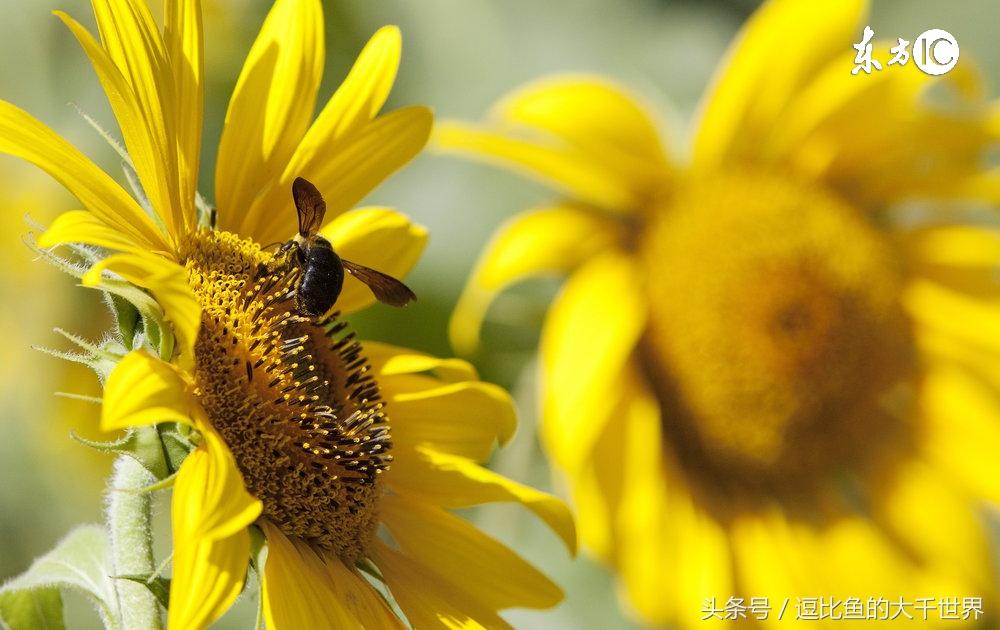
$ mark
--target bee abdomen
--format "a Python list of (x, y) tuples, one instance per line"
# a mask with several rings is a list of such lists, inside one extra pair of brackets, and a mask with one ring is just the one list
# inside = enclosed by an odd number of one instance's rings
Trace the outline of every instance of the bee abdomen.
[(344, 282), (344, 270), (341, 260), (331, 247), (318, 244), (311, 247), (303, 253), (302, 273), (297, 292), (298, 309), (303, 315), (319, 316), (331, 309), (339, 296)]

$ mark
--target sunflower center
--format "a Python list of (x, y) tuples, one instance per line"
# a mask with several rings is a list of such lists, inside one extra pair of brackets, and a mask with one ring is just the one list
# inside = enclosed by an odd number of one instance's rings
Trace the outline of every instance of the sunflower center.
[(202, 324), (196, 344), (196, 377), (199, 398), (211, 421), (232, 452), (250, 493), (264, 503), (264, 516), (287, 534), (331, 550), (347, 561), (361, 557), (376, 527), (381, 474), (391, 460), (388, 421), (360, 345), (335, 316), (316, 323), (298, 315), (295, 310), (296, 270), (257, 271), (273, 257), (253, 242), (229, 233), (203, 230), (190, 237), (182, 250), (190, 282), (203, 308)]
[(899, 303), (902, 280), (891, 245), (860, 212), (821, 190), (802, 188), (776, 177), (742, 174), (692, 180), (650, 223), (639, 244), (647, 271), (651, 314), (642, 352), (665, 409), (666, 432), (688, 466), (742, 487), (749, 485), (781, 486), (813, 480), (834, 467), (855, 463), (898, 428), (886, 406), (887, 394), (911, 373), (913, 352), (908, 323)]

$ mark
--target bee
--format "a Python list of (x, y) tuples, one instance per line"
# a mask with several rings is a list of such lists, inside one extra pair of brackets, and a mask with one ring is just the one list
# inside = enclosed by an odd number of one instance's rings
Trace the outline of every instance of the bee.
[(367, 285), (378, 300), (389, 305), (400, 307), (416, 299), (415, 295), (405, 284), (386, 274), (340, 257), (327, 239), (317, 233), (322, 224), (326, 209), (326, 204), (317, 188), (307, 180), (300, 177), (293, 182), (292, 193), (298, 217), (298, 234), (292, 239), (281, 245), (275, 258), (286, 264), (296, 264), (300, 272), (295, 289), (296, 307), (300, 315), (315, 317), (321, 316), (332, 308), (341, 293), (345, 277), (345, 271)]

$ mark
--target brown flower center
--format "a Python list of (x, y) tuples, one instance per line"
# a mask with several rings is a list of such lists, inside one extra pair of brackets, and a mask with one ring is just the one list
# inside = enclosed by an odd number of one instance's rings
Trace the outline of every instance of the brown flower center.
[(279, 270), (258, 278), (258, 267), (272, 258), (255, 243), (229, 233), (204, 230), (190, 236), (182, 252), (190, 282), (203, 308), (202, 323), (195, 349), (198, 396), (211, 421), (231, 450), (250, 493), (264, 503), (264, 516), (288, 535), (302, 538), (352, 561), (362, 555), (377, 525), (377, 508), (382, 489), (380, 474), (391, 460), (388, 420), (360, 344), (334, 316), (316, 323), (296, 314), (294, 298), (298, 270)]
[(667, 435), (689, 468), (741, 489), (754, 485), (771, 490), (811, 484), (836, 468), (863, 461), (900, 428), (887, 403), (888, 395), (913, 373), (913, 346), (908, 321), (899, 303), (903, 278), (892, 246), (860, 212), (821, 190), (801, 188), (776, 177), (742, 174), (692, 180), (647, 226), (640, 247), (648, 272), (650, 323), (642, 350), (663, 404)]

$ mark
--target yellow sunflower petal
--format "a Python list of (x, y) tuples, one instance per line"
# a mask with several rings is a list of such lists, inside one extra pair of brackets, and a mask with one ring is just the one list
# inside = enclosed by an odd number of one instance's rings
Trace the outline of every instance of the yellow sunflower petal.
[(457, 382), (478, 380), (478, 375), (474, 367), (466, 361), (451, 358), (443, 359), (415, 351), (411, 349), (378, 342), (364, 341), (365, 353), (375, 373), (379, 375), (379, 382), (398, 376), (420, 374), (424, 373), (445, 382)]
[(604, 430), (597, 439), (599, 446), (578, 470), (573, 473), (569, 481), (580, 544), (593, 555), (606, 564), (612, 565), (620, 544), (625, 541), (620, 540), (616, 519), (619, 510), (624, 489), (624, 473), (622, 464), (629, 456), (625, 450), (625, 432), (612, 423), (607, 423)]
[(493, 119), (502, 124), (524, 125), (553, 134), (591, 156), (596, 163), (601, 163), (610, 171), (618, 173), (640, 195), (659, 184), (670, 169), (656, 127), (634, 97), (623, 88), (600, 78), (584, 75), (548, 77), (521, 88), (498, 103), (491, 112)]
[(270, 630), (295, 630), (307, 628), (318, 630), (363, 629), (363, 621), (356, 618), (348, 607), (348, 603), (340, 598), (329, 582), (329, 573), (321, 557), (310, 547), (302, 541), (289, 539), (275, 526), (263, 519), (262, 526), (269, 546), (262, 577), (262, 600), (265, 623)]
[[(814, 533), (806, 526), (788, 520), (779, 508), (764, 507), (757, 513), (744, 513), (735, 518), (730, 529), (734, 559), (734, 567), (745, 597), (766, 598), (771, 610), (762, 625), (771, 628), (788, 628), (806, 630), (816, 622), (795, 619), (796, 598), (806, 593), (831, 597), (814, 557), (817, 546)], [(728, 595), (716, 595), (718, 607), (723, 605)]]
[(581, 201), (612, 211), (627, 211), (636, 207), (639, 201), (628, 182), (580, 150), (539, 139), (521, 139), (491, 128), (449, 122), (437, 126), (434, 137), (435, 146), (472, 157), (515, 167)]
[(142, 250), (140, 246), (116, 229), (108, 225), (91, 212), (78, 210), (66, 212), (58, 216), (38, 239), (38, 246), (46, 248), (67, 243), (78, 243), (98, 246), (113, 250), (128, 252)]
[(775, 121), (789, 101), (830, 59), (843, 56), (845, 72), (851, 71), (850, 44), (859, 37), (858, 27), (867, 7), (863, 0), (820, 3), (804, 3), (797, 0), (769, 0), (752, 15), (731, 47), (711, 90), (706, 93), (694, 143), (694, 160), (698, 166), (709, 167), (723, 160), (753, 151), (759, 144), (762, 136), (775, 126)]
[[(339, 215), (325, 226), (319, 233), (329, 240), (342, 258), (371, 268), (396, 278), (404, 278), (417, 262), (427, 242), (428, 233), (425, 227), (413, 223), (404, 215), (394, 210), (383, 208), (359, 208)], [(345, 278), (343, 289), (336, 303), (336, 308), (344, 314), (356, 312), (370, 305), (376, 301), (370, 289), (348, 273)]]
[(962, 225), (933, 226), (904, 234), (904, 244), (910, 257), (921, 263), (962, 267), (996, 267), (1000, 262), (1000, 233), (985, 228)]
[(396, 445), (407, 447), (422, 445), (428, 446), (439, 452), (463, 456), (481, 462), (488, 460), (497, 444), (503, 445), (511, 439), (517, 426), (517, 418), (513, 402), (506, 391), (492, 384), (473, 381), (449, 384), (411, 393), (393, 393), (390, 386), (383, 386), (383, 393), (388, 402), (393, 424), (393, 440)]
[[(167, 0), (165, 7), (164, 41), (173, 74), (174, 109), (177, 127), (180, 195), (181, 202), (193, 204), (197, 193), (204, 105), (204, 46), (202, 22), (201, 0)], [(194, 217), (193, 206), (190, 210), (190, 217)]]
[(248, 493), (232, 455), (220, 437), (204, 423), (200, 423), (204, 442), (185, 459), (175, 480), (172, 507), (172, 521), (174, 545), (173, 571), (169, 607), (170, 629), (202, 628), (219, 618), (230, 606), (242, 590), (249, 560), (250, 538), (246, 528), (257, 519), (262, 510), (262, 504)]
[[(984, 159), (995, 136), (990, 133), (986, 104), (973, 86), (982, 82), (971, 72), (957, 72), (941, 78), (929, 77), (911, 64), (856, 81), (839, 58), (830, 62), (793, 100), (781, 115), (781, 124), (774, 126), (769, 138), (758, 140), (755, 156), (792, 165), (800, 174), (813, 179), (821, 179), (865, 207), (882, 207), (900, 199), (926, 197), (993, 198), (983, 173)], [(934, 85), (951, 89), (952, 107), (927, 108), (926, 90)], [(876, 46), (876, 55), (887, 56), (886, 45)]]
[(904, 306), (918, 324), (980, 349), (996, 353), (1000, 351), (1000, 308), (996, 304), (969, 297), (959, 292), (923, 279), (911, 282), (904, 296)]
[(79, 199), (81, 203), (97, 217), (133, 241), (137, 246), (156, 252), (164, 252), (171, 250), (160, 232), (135, 200), (113, 180), (85, 156), (42, 123), (25, 112), (8, 103), (0, 101), (0, 151), (22, 158), (36, 165), (57, 180)]
[(1000, 480), (996, 456), (1000, 451), (1000, 407), (989, 386), (976, 380), (958, 369), (942, 367), (931, 371), (926, 378), (922, 391), (927, 424), (924, 446), (929, 458), (973, 495), (1000, 503)]
[(326, 553), (321, 555), (329, 578), (329, 584), (341, 601), (345, 602), (356, 619), (363, 620), (364, 626), (367, 630), (405, 630), (406, 626), (402, 622), (388, 606), (386, 602), (357, 570), (348, 568), (341, 559), (332, 554)]
[(404, 555), (390, 548), (380, 540), (375, 539), (372, 555), (399, 606), (406, 615), (412, 627), (424, 630), (511, 630), (510, 626), (493, 611), (484, 608), (466, 595), (455, 585), (443, 581), (425, 567)]
[(125, 253), (110, 256), (95, 264), (83, 277), (83, 284), (90, 286), (98, 286), (104, 270), (112, 271), (131, 283), (149, 290), (154, 296), (173, 326), (174, 334), (178, 341), (177, 347), (179, 364), (189, 369), (194, 365), (194, 346), (201, 320), (201, 307), (189, 284), (185, 269), (178, 264), (164, 258), (143, 253)]
[(168, 630), (182, 630), (207, 627), (226, 612), (243, 589), (249, 559), (250, 545), (249, 534), (244, 530), (226, 539), (198, 541), (176, 539), (172, 563), (173, 567), (169, 605)]
[(950, 288), (974, 296), (990, 299), (997, 297), (999, 287), (996, 280), (996, 270), (1000, 264), (1000, 232), (979, 227), (956, 225), (930, 227), (905, 233), (899, 237), (913, 273)]
[(501, 543), (481, 532), (466, 521), (439, 508), (401, 495), (386, 495), (380, 505), (383, 519), (402, 552), (415, 561), (430, 569), (445, 581), (453, 583), (486, 608), (497, 610), (514, 607), (547, 608), (554, 606), (563, 598), (562, 590), (536, 569)]
[(449, 329), (452, 343), (458, 352), (465, 354), (473, 352), (477, 346), (482, 322), (489, 306), (498, 294), (507, 287), (530, 276), (567, 273), (599, 252), (612, 247), (622, 238), (623, 227), (612, 218), (582, 207), (562, 205), (528, 211), (515, 216), (498, 230), (483, 253), (458, 302), (451, 320)]
[[(215, 179), (219, 229), (258, 238), (254, 226), (245, 222), (245, 213), (257, 195), (279, 176), (307, 129), (313, 114), (324, 61), (324, 41), (322, 8), (319, 0), (279, 0), (274, 3), (246, 60), (229, 104), (219, 148)], [(289, 237), (292, 232), (288, 231), (271, 241), (257, 239), (265, 243)]]
[(300, 143), (287, 169), (287, 174), (293, 177), (320, 152), (326, 150), (340, 139), (350, 134), (375, 117), (385, 102), (394, 83), (400, 60), (402, 42), (399, 29), (395, 26), (384, 26), (374, 34), (359, 55), (348, 75), (325, 106)]
[[(885, 147), (894, 146), (893, 138), (904, 126), (910, 126), (919, 91), (933, 79), (915, 68), (914, 63), (891, 72), (877, 72), (860, 80), (845, 69), (845, 58), (836, 57), (816, 72), (809, 82), (797, 93), (782, 113), (781, 124), (773, 127), (759, 149), (762, 156), (786, 161), (808, 176), (817, 177), (825, 175), (837, 161), (860, 157), (865, 164), (860, 168), (867, 169), (888, 153), (879, 143), (886, 142)], [(887, 55), (886, 47), (876, 41), (873, 56)]]
[(619, 382), (644, 326), (646, 306), (635, 285), (636, 270), (626, 257), (615, 253), (595, 257), (570, 277), (546, 318), (540, 350), (541, 376), (543, 383), (543, 435), (552, 458), (572, 471), (587, 454), (619, 398)]
[(721, 525), (696, 502), (686, 480), (664, 448), (660, 410), (653, 395), (641, 387), (635, 387), (622, 416), (627, 456), (623, 466), (623, 489), (615, 526), (625, 544), (620, 545), (621, 571), (632, 602), (646, 619), (662, 624), (669, 623), (684, 627), (700, 624), (721, 625), (721, 620), (708, 619), (702, 622), (699, 613), (706, 597), (714, 596), (729, 597), (734, 589), (728, 535)]
[(992, 583), (992, 564), (990, 560), (989, 541), (985, 534), (980, 515), (963, 490), (955, 486), (936, 470), (923, 462), (915, 460), (901, 467), (891, 482), (879, 492), (874, 502), (875, 519), (886, 527), (892, 540), (901, 541), (907, 551), (915, 555), (919, 563), (944, 576), (951, 577), (967, 588), (980, 592), (989, 588)]
[(478, 465), (468, 458), (437, 452), (429, 448), (417, 446), (412, 449), (394, 449), (395, 458), (387, 476), (387, 483), (399, 492), (425, 499), (443, 507), (453, 508), (466, 507), (489, 502), (518, 501), (538, 516), (558, 535), (572, 553), (576, 548), (576, 534), (572, 516), (567, 506), (559, 499), (509, 479)]
[(150, 355), (144, 350), (136, 350), (123, 357), (109, 375), (105, 384), (100, 424), (103, 431), (119, 430), (134, 426), (139, 426), (171, 421), (193, 424), (195, 403), (188, 391), (187, 384), (172, 365)]
[[(182, 191), (176, 140), (177, 104), (172, 99), (174, 79), (161, 34), (146, 3), (136, 0), (94, 0), (93, 7), (105, 55), (97, 54), (80, 27), (67, 21), (88, 54), (104, 86), (120, 124), (132, 160), (147, 196), (175, 240), (194, 224), (194, 202), (189, 173), (187, 187)], [(113, 76), (116, 69), (128, 88), (120, 88)], [(118, 115), (128, 109), (125, 122)], [(189, 199), (181, 198), (182, 193), (192, 193)]]
[[(288, 238), (296, 228), (296, 215), (288, 202), (293, 178), (301, 176), (315, 184), (322, 193), (327, 203), (327, 220), (332, 219), (352, 207), (391, 174), (415, 157), (427, 142), (433, 119), (431, 111), (425, 107), (415, 106), (400, 109), (378, 117), (336, 144), (322, 147), (308, 164), (303, 164), (298, 172), (287, 171), (285, 176), (271, 185), (254, 203), (248, 212), (245, 223), (259, 241), (266, 243)], [(282, 208), (284, 203), (290, 208), (287, 212), (275, 212), (274, 208)]]

